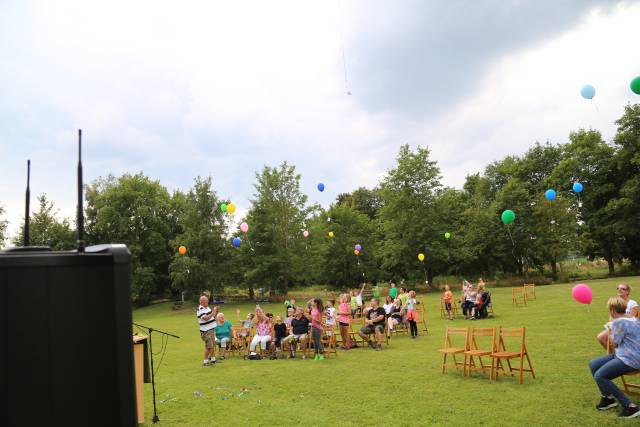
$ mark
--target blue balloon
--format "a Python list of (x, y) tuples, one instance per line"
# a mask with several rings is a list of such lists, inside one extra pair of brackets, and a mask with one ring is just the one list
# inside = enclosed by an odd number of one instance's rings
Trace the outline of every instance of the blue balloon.
[(595, 88), (591, 85), (585, 85), (581, 90), (581, 96), (586, 99), (593, 99), (595, 95)]
[(317, 186), (318, 190), (321, 192), (323, 192), (325, 188), (325, 185), (323, 183), (319, 183)]
[(551, 201), (555, 200), (556, 196), (556, 191), (552, 189), (548, 189), (545, 193), (545, 196), (547, 200)]
[(239, 237), (235, 237), (232, 241), (232, 245), (237, 248), (240, 247), (241, 243), (241, 239)]
[(579, 182), (575, 182), (573, 185), (573, 191), (576, 193), (581, 193), (583, 190), (583, 185)]

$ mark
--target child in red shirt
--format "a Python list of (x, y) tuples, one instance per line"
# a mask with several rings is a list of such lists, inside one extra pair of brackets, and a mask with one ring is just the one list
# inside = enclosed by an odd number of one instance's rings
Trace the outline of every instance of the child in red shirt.
[(445, 285), (445, 290), (443, 298), (444, 304), (450, 320), (453, 320), (452, 308), (451, 304), (452, 298), (452, 293), (450, 289), (449, 285)]

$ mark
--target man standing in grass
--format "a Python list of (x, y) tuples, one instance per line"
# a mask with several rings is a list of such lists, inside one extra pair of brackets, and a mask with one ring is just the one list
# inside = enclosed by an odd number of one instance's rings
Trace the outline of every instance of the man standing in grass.
[(218, 310), (215, 306), (213, 310), (209, 307), (209, 300), (206, 295), (202, 295), (199, 300), (199, 306), (196, 314), (199, 322), (199, 326), (201, 337), (205, 344), (203, 367), (215, 364), (216, 360), (214, 355), (215, 347), (215, 339), (216, 317)]

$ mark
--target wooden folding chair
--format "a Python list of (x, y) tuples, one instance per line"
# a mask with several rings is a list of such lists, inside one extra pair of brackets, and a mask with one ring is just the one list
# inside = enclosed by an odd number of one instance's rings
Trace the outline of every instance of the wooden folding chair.
[(350, 323), (349, 328), (349, 334), (352, 341), (357, 347), (360, 342), (362, 345), (362, 349), (366, 348), (368, 344), (368, 342), (363, 339), (358, 333), (358, 332), (353, 330), (353, 323)]
[(386, 340), (386, 342), (388, 345), (391, 339), (394, 334), (407, 334), (409, 330), (407, 324), (407, 323), (402, 322), (402, 321), (395, 325), (391, 332), (389, 331), (388, 326), (388, 318), (385, 324), (385, 330), (384, 332)]
[[(464, 361), (463, 374), (466, 367), (467, 374), (469, 377), (472, 371), (482, 371), (491, 373), (492, 368), (492, 364), (485, 364), (482, 356), (489, 356), (496, 351), (496, 332), (495, 328), (472, 328), (470, 334), (469, 349), (463, 353), (465, 357)], [(474, 358), (478, 358), (478, 365), (475, 363)], [(482, 348), (479, 346), (478, 341), (481, 341)]]
[[(456, 369), (463, 368), (462, 372), (464, 376), (464, 362), (457, 362), (456, 355), (462, 355), (465, 351), (469, 350), (469, 328), (454, 328), (450, 327), (446, 329), (444, 348), (437, 350), (443, 354), (442, 374), (446, 373), (447, 363), (447, 358), (450, 354), (453, 359), (453, 364)], [(454, 346), (451, 337), (461, 337), (462, 343), (461, 345)]]
[(323, 329), (322, 343), (323, 347), (323, 354), (327, 356), (333, 354), (337, 357), (337, 348), (336, 329), (334, 325), (329, 326), (325, 325)]
[(420, 330), (428, 334), (429, 332), (426, 321), (425, 311), (425, 304), (418, 302), (417, 305), (419, 309), (419, 323), (421, 323), (423, 327), (424, 328)]
[(532, 301), (536, 301), (536, 297), (535, 284), (524, 284), (523, 286), (526, 300)]
[[(505, 373), (504, 365), (501, 360), (505, 360), (509, 369), (509, 373), (512, 377), (515, 371), (519, 373), (518, 383), (522, 385), (524, 372), (530, 372), (534, 380), (535, 374), (529, 356), (525, 341), (525, 328), (503, 328), (502, 325), (499, 329), (499, 338), (496, 351), (489, 356), (492, 358), (491, 374), (491, 378), (498, 380), (498, 376), (501, 371)], [(504, 338), (519, 338), (520, 343), (520, 347), (519, 351), (507, 351)], [(519, 367), (514, 369), (511, 364), (511, 359), (520, 359)], [(524, 366), (524, 361), (526, 357), (528, 365), (528, 370)]]
[(456, 318), (462, 315), (461, 312), (460, 302), (458, 300), (454, 299), (452, 299), (452, 304), (451, 302), (452, 310), (453, 317)]
[(522, 305), (526, 306), (526, 299), (524, 287), (520, 287), (522, 288), (512, 288), (512, 302), (515, 307), (524, 306)]

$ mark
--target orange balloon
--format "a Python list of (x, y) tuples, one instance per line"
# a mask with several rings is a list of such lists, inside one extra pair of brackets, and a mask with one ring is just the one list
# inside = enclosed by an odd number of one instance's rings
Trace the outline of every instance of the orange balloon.
[(358, 250), (354, 250), (354, 254), (357, 256), (361, 255), (360, 254), (360, 251)]
[(178, 250), (179, 254), (181, 255), (185, 255), (187, 251), (187, 248), (184, 246), (180, 246)]

